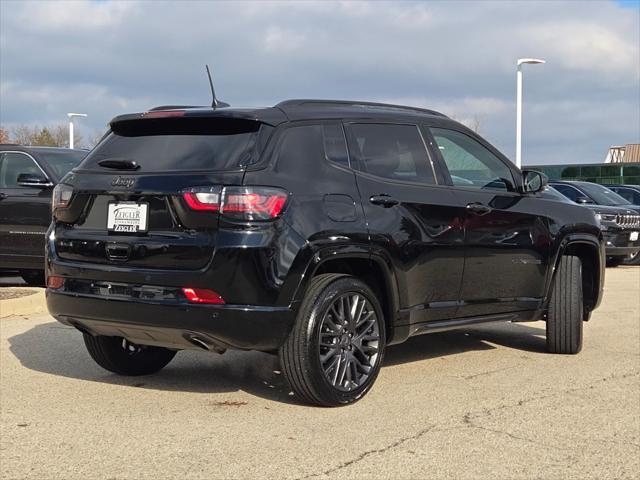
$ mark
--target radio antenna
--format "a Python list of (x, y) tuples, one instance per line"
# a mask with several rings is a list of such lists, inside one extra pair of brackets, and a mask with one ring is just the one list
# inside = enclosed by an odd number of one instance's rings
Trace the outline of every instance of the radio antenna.
[(212, 96), (212, 102), (211, 106), (214, 110), (220, 107), (229, 107), (229, 104), (226, 103), (218, 100), (216, 97), (215, 91), (210, 70), (208, 64), (205, 65)]

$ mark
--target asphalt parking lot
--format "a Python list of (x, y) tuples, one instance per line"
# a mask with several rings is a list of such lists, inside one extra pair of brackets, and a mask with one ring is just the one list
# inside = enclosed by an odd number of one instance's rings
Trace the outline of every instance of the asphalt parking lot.
[(290, 394), (275, 357), (259, 353), (230, 352), (222, 356), (182, 352), (161, 372), (150, 377), (122, 378), (101, 370), (90, 360), (78, 332), (55, 322), (49, 315), (11, 316), (0, 320), (1, 445), (0, 456), (2, 478), (292, 478), (407, 478), (639, 478), (640, 466), (640, 267), (608, 268), (604, 303), (586, 326), (583, 352), (577, 356), (555, 356), (544, 353), (544, 323), (500, 324), (415, 338), (403, 345), (391, 347), (376, 386), (364, 400), (348, 408), (324, 409), (300, 405)]

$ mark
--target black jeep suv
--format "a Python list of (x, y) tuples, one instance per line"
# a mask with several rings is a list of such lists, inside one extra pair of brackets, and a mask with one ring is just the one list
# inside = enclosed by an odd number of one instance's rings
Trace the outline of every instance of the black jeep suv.
[(43, 286), (45, 278), (44, 271), (45, 236), (51, 220), (51, 206), (52, 192), (54, 185), (86, 156), (87, 151), (53, 147), (23, 146), (12, 144), (0, 144), (0, 274), (18, 271), (27, 283), (37, 286)]
[(577, 354), (582, 344), (582, 326), (600, 302), (604, 277), (602, 235), (593, 211), (542, 196), (546, 179), (538, 172), (520, 172), (506, 157), (469, 129), (435, 111), (391, 105), (334, 101), (290, 100), (269, 108), (171, 108), (115, 117), (105, 138), (54, 190), (54, 220), (48, 233), (47, 304), (53, 317), (82, 331), (89, 353), (99, 365), (117, 374), (138, 375), (160, 371), (181, 348), (222, 352), (227, 348), (279, 352), (283, 371), (296, 394), (305, 401), (328, 406), (355, 402), (371, 388), (382, 364), (385, 347), (416, 335), (493, 321), (529, 321), (546, 319), (548, 351)]

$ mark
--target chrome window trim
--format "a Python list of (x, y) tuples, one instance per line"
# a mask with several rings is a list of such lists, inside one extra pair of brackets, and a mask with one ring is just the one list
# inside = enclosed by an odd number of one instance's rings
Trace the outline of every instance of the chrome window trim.
[[(39, 184), (36, 186), (49, 187), (55, 185), (52, 181), (49, 176), (39, 164), (37, 160), (30, 154), (28, 152), (11, 150), (1, 150), (0, 154), (13, 153), (21, 154), (26, 156), (31, 159), (42, 173), (44, 177), (48, 182), (47, 184)], [(13, 188), (20, 188), (20, 185), (16, 185), (15, 187), (1, 187), (6, 189)]]

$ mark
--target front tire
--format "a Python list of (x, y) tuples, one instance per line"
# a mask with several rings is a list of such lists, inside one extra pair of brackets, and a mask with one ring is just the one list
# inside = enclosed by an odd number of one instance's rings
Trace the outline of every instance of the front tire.
[(582, 272), (581, 259), (576, 256), (562, 256), (556, 274), (546, 322), (546, 338), (547, 350), (552, 353), (567, 354), (577, 354), (582, 349), (583, 327), (583, 309)]
[(167, 365), (175, 357), (176, 352), (162, 347), (146, 346), (134, 344), (121, 337), (94, 336), (83, 332), (84, 341), (89, 354), (98, 365), (107, 370), (120, 375), (131, 376), (147, 375), (157, 372)]
[(324, 406), (339, 406), (355, 402), (367, 393), (375, 381), (382, 363), (385, 343), (385, 325), (381, 307), (375, 295), (368, 285), (355, 277), (341, 274), (322, 274), (313, 278), (299, 310), (295, 325), (279, 353), (283, 372), (295, 394), (308, 403)]

